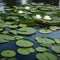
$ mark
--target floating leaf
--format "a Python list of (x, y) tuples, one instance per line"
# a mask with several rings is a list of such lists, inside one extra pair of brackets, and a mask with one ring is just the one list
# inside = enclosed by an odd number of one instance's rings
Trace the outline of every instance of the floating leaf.
[(60, 39), (54, 39), (57, 44), (60, 44)]
[(19, 27), (16, 25), (9, 25), (8, 27), (13, 29)]
[(45, 55), (48, 59), (49, 60), (57, 60), (57, 58), (54, 54), (47, 52), (43, 53), (43, 55)]
[(37, 46), (36, 51), (40, 52), (44, 52), (47, 51), (47, 48), (42, 47), (38, 47)]
[(19, 27), (27, 27), (27, 25), (25, 24), (19, 24)]
[(0, 43), (3, 43), (8, 42), (15, 39), (13, 36), (2, 34), (0, 34)]
[(37, 59), (40, 60), (48, 60), (46, 56), (40, 53), (39, 52), (36, 56)]
[(34, 48), (19, 48), (17, 51), (18, 53), (24, 55), (28, 55), (34, 52), (35, 52)]
[(60, 30), (60, 27), (56, 26), (50, 26), (50, 29), (54, 31), (58, 30), (59, 28)]
[(52, 46), (52, 50), (56, 52), (56, 53), (60, 53), (60, 46)]
[(19, 34), (24, 35), (31, 35), (35, 33), (35, 29), (31, 27), (22, 27), (24, 28), (20, 28), (18, 32)]
[(36, 42), (43, 43), (54, 43), (56, 42), (52, 39), (48, 38), (39, 37), (34, 38), (38, 41)]
[(15, 36), (16, 41), (17, 40), (24, 39), (26, 37), (24, 36)]
[(40, 29), (39, 32), (42, 33), (47, 34), (52, 33), (52, 30), (46, 29)]
[(17, 34), (17, 31), (15, 30), (10, 30), (10, 33), (15, 34)]
[(4, 57), (12, 57), (16, 55), (15, 51), (11, 50), (5, 50), (1, 52), (1, 55)]
[(28, 40), (24, 39), (20, 40), (19, 39), (16, 43), (17, 46), (24, 47), (30, 47), (34, 45), (34, 43)]
[(47, 47), (48, 48), (52, 47), (52, 44), (48, 43), (41, 43), (40, 46)]

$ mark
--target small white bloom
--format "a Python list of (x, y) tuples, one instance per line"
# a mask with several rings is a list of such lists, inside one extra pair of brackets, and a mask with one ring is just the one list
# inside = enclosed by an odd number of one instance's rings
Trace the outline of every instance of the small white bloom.
[(41, 19), (42, 18), (41, 15), (36, 15), (36, 16), (37, 19)]
[(20, 10), (19, 12), (18, 10), (18, 13), (22, 13), (24, 12)]
[(50, 20), (53, 19), (49, 16), (44, 16), (44, 19), (46, 20)]
[(25, 9), (28, 10), (31, 8), (28, 6), (26, 6)]

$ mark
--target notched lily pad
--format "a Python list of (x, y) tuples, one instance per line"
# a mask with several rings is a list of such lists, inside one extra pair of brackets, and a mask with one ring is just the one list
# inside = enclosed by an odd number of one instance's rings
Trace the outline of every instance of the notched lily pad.
[(37, 59), (40, 60), (48, 60), (46, 56), (40, 53), (39, 52), (36, 56)]
[(35, 29), (31, 27), (22, 27), (24, 28), (20, 28), (18, 32), (18, 34), (25, 35), (31, 35), (35, 33)]
[(60, 39), (54, 39), (57, 44), (60, 44)]
[(17, 40), (24, 39), (26, 37), (24, 36), (15, 36), (16, 41)]
[(50, 29), (54, 31), (59, 30), (60, 28), (59, 26), (50, 26)]
[(27, 25), (25, 24), (19, 24), (19, 27), (27, 27)]
[(54, 54), (47, 52), (43, 53), (43, 55), (45, 55), (48, 59), (49, 60), (57, 60), (57, 56), (54, 55)]
[(44, 34), (48, 34), (54, 32), (52, 30), (48, 29), (40, 29), (39, 32)]
[(1, 55), (4, 57), (12, 57), (16, 55), (15, 51), (11, 50), (5, 50), (1, 52)]
[(17, 52), (20, 54), (24, 55), (28, 55), (35, 52), (34, 48), (21, 48), (17, 49)]
[(55, 43), (55, 41), (53, 39), (41, 37), (37, 37), (35, 38), (37, 42), (42, 43)]
[(52, 50), (56, 52), (56, 53), (60, 53), (60, 45), (58, 46), (52, 46)]
[(2, 34), (0, 34), (0, 43), (4, 43), (9, 42), (15, 39), (13, 36)]
[(40, 46), (47, 47), (47, 48), (51, 48), (52, 46), (52, 44), (50, 43), (41, 43)]
[(34, 45), (34, 43), (28, 40), (24, 39), (20, 40), (19, 39), (16, 43), (17, 46), (24, 47), (30, 47)]
[(37, 46), (36, 51), (40, 52), (44, 52), (47, 51), (47, 48), (43, 47), (38, 47)]

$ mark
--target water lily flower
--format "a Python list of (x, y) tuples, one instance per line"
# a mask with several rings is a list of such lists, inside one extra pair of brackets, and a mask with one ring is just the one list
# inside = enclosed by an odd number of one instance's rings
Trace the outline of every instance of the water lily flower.
[(41, 19), (42, 18), (41, 15), (36, 15), (36, 16), (37, 19)]
[(19, 11), (17, 12), (19, 13), (23, 13), (23, 11), (21, 10)]
[(31, 8), (28, 6), (26, 6), (25, 9), (28, 10)]
[(44, 19), (47, 20), (51, 20), (52, 18), (51, 17), (47, 15), (48, 16), (44, 16)]

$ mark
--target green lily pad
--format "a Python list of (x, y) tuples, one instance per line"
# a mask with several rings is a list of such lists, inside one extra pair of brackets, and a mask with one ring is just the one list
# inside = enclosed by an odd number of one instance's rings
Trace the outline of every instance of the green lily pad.
[(3, 28), (0, 28), (0, 31), (3, 31)]
[(0, 43), (4, 43), (9, 42), (15, 39), (14, 38), (14, 37), (9, 35), (1, 34), (0, 35)]
[(48, 38), (39, 37), (37, 37), (35, 38), (37, 42), (42, 43), (54, 43), (56, 42), (52, 39)]
[(20, 28), (18, 32), (19, 34), (24, 35), (31, 35), (35, 33), (35, 29), (31, 27), (22, 27), (24, 28)]
[(39, 32), (44, 34), (48, 34), (54, 32), (52, 30), (46, 29), (40, 29)]
[(4, 34), (8, 34), (9, 32), (5, 30), (6, 31), (1, 32)]
[(47, 48), (43, 47), (38, 47), (37, 46), (36, 51), (40, 52), (44, 52), (47, 51)]
[(19, 27), (16, 25), (9, 25), (8, 27), (13, 29)]
[(48, 60), (46, 56), (40, 53), (39, 52), (36, 56), (37, 59), (40, 60)]
[(60, 44), (60, 39), (54, 39), (57, 44)]
[(24, 36), (15, 36), (16, 41), (17, 40), (24, 39), (26, 37)]
[(50, 29), (54, 31), (58, 30), (59, 28), (60, 30), (60, 27), (56, 26), (50, 26)]
[(19, 27), (27, 27), (27, 25), (25, 24), (19, 24)]
[(40, 46), (47, 47), (47, 48), (51, 48), (52, 46), (52, 44), (48, 43), (41, 43)]
[(1, 52), (1, 55), (4, 57), (12, 57), (16, 55), (15, 51), (11, 50), (5, 50)]
[(47, 52), (43, 53), (43, 55), (45, 55), (48, 59), (49, 60), (57, 60), (57, 58), (54, 54)]
[(15, 34), (17, 34), (17, 31), (15, 30), (10, 30), (10, 33)]
[(20, 54), (25, 55), (29, 55), (30, 53), (27, 49), (21, 48), (20, 48), (16, 51)]
[(18, 53), (24, 55), (28, 55), (34, 52), (35, 52), (34, 48), (19, 48), (17, 51)]
[(52, 46), (52, 50), (56, 52), (56, 53), (60, 53), (60, 46)]
[(24, 39), (20, 40), (19, 39), (16, 43), (17, 46), (24, 47), (30, 47), (34, 45), (34, 43), (28, 40)]

